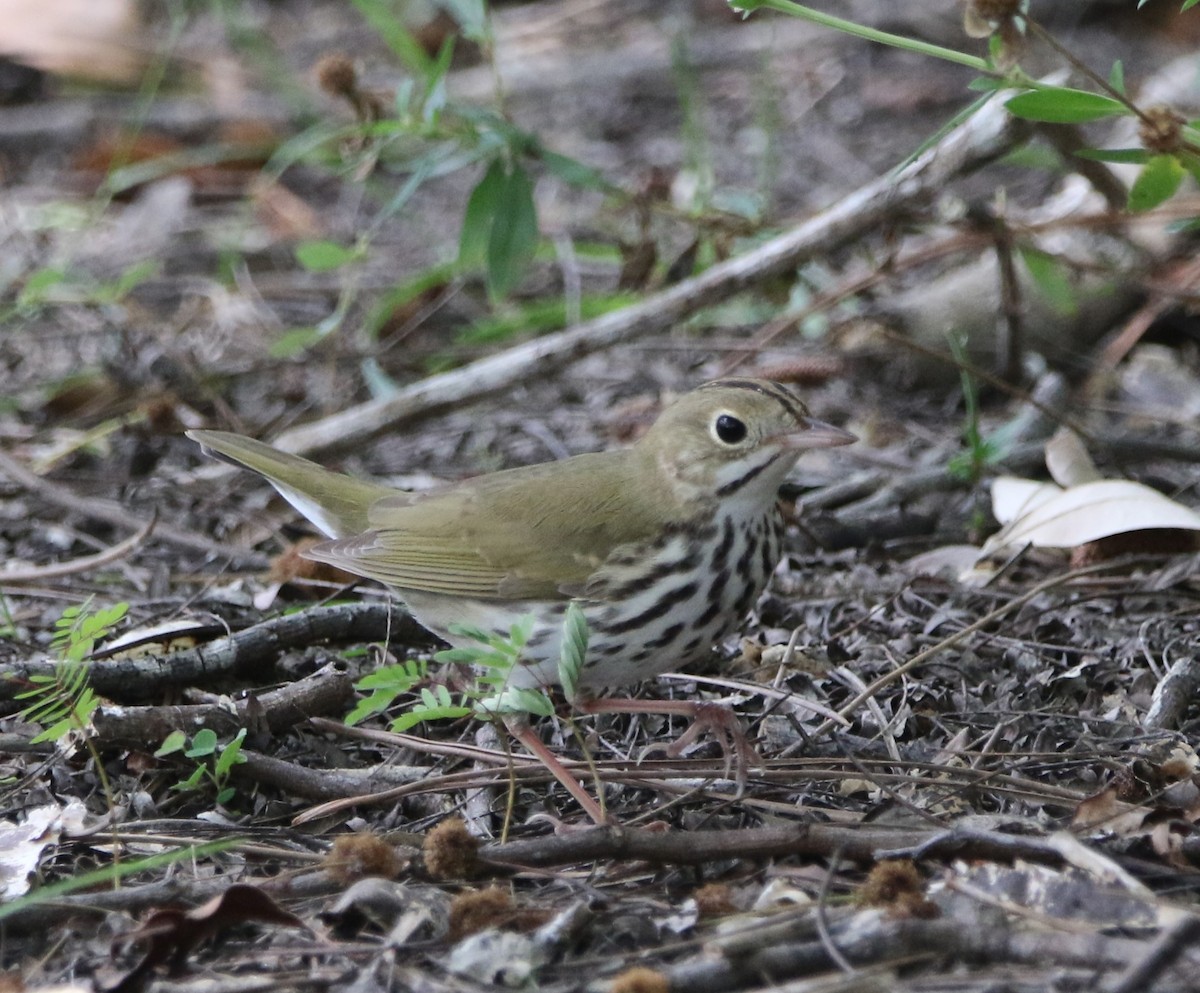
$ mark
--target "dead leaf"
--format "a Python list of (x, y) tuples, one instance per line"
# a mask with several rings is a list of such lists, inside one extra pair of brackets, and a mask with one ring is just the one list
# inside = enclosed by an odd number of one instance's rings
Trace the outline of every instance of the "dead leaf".
[(1114, 535), (1144, 530), (1173, 529), (1200, 531), (1200, 514), (1143, 484), (1124, 480), (1103, 480), (1084, 484), (1064, 490), (1053, 484), (1002, 476), (993, 483), (993, 514), (1005, 526), (984, 544), (983, 554), (994, 554), (1004, 549), (1030, 544), (1036, 547), (1071, 548)]
[(1139, 832), (1151, 812), (1148, 808), (1119, 801), (1117, 787), (1111, 786), (1079, 802), (1071, 821), (1071, 827), (1083, 830), (1101, 829), (1108, 833), (1122, 836)]
[(48, 847), (57, 843), (61, 830), (62, 808), (55, 803), (31, 809), (20, 823), (0, 822), (0, 900), (12, 900), (28, 892), (30, 876), (36, 871), (43, 851)]
[(165, 908), (154, 912), (135, 930), (116, 939), (113, 944), (113, 952), (135, 945), (149, 944), (149, 948), (142, 960), (118, 985), (120, 989), (131, 988), (135, 980), (160, 965), (168, 964), (171, 976), (182, 972), (191, 951), (206, 940), (235, 925), (250, 922), (305, 928), (301, 919), (279, 907), (269, 896), (257, 887), (245, 884), (234, 884), (221, 894), (192, 909)]
[(1101, 480), (1103, 478), (1076, 432), (1061, 427), (1044, 446), (1044, 455), (1047, 468), (1052, 478), (1059, 486), (1067, 488)]

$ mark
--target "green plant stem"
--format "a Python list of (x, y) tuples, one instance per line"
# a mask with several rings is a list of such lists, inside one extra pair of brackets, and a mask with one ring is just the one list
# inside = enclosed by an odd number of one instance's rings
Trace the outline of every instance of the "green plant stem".
[(991, 76), (999, 76), (985, 59), (939, 46), (867, 27), (848, 20), (820, 12), (788, 0), (734, 0), (734, 8), (749, 11), (764, 8), (812, 22), (862, 39), (959, 64)]
[(0, 905), (0, 920), (17, 915), (31, 907), (47, 903), (56, 898), (78, 890), (91, 888), (111, 880), (115, 883), (123, 876), (185, 861), (195, 862), (202, 858), (231, 848), (243, 839), (230, 838), (204, 844), (175, 849), (121, 864), (115, 864), (99, 869), (73, 876), (39, 888)]

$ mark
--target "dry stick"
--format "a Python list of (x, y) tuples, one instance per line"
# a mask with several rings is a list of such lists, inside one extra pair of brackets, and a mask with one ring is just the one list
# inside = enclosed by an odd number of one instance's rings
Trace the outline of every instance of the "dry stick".
[(1200, 919), (1191, 914), (1184, 914), (1171, 925), (1163, 930), (1144, 956), (1131, 964), (1111, 988), (1111, 993), (1136, 993), (1153, 988), (1154, 981), (1200, 939)]
[(940, 191), (953, 176), (1001, 155), (1023, 128), (1006, 112), (999, 100), (994, 100), (903, 169), (873, 181), (789, 231), (744, 254), (714, 266), (697, 277), (667, 289), (629, 307), (556, 334), (544, 336), (450, 372), (429, 377), (386, 398), (365, 403), (329, 417), (286, 431), (274, 440), (276, 447), (298, 454), (310, 454), (361, 442), (407, 419), (517, 385), (535, 373), (544, 374), (585, 355), (669, 327), (697, 311), (797, 266), (804, 259), (833, 249), (878, 226), (904, 206)]
[[(243, 748), (242, 752), (245, 762), (235, 765), (231, 771), (236, 780), (252, 783), (257, 787), (270, 787), (285, 793), (290, 797), (312, 802), (326, 802), (372, 787), (380, 787), (385, 779), (378, 768), (364, 770), (315, 768)], [(402, 776), (407, 770), (410, 780), (429, 779), (429, 769), (396, 770)]]
[(846, 974), (852, 974), (856, 972), (854, 965), (849, 962), (839, 949), (837, 943), (830, 932), (826, 904), (830, 884), (841, 856), (840, 848), (829, 859), (829, 863), (822, 878), (815, 906), (815, 922), (820, 941), (831, 960)]
[[(906, 663), (876, 679), (837, 712), (847, 718), (880, 690), (964, 639), (1028, 603), (1042, 593), (1075, 579), (1130, 565), (1139, 560), (1119, 559), (1111, 562), (1099, 563), (1077, 569), (1043, 581), (1009, 602), (985, 615), (964, 628), (914, 656)], [(812, 733), (812, 738), (820, 738), (834, 729), (834, 723), (827, 720)]]
[[(374, 791), (369, 780), (359, 783), (356, 789), (348, 792), (343, 784), (347, 777), (343, 774), (331, 777), (326, 773), (310, 777), (324, 791), (319, 798), (324, 799), (333, 793), (333, 798), (300, 812), (292, 820), (292, 825), (297, 826), (355, 807), (395, 803), (408, 796), (459, 789), (473, 789), (495, 784), (495, 777), (476, 769), (437, 776), (427, 776), (418, 781)], [(669, 793), (674, 787), (668, 780), (654, 777), (671, 776), (710, 780), (716, 777), (708, 762), (698, 762), (696, 770), (677, 771), (678, 762), (663, 769), (654, 768), (647, 770), (638, 767), (609, 769), (599, 765), (592, 770), (586, 762), (574, 760), (558, 760), (563, 767), (592, 771), (606, 782), (614, 782)], [(540, 761), (513, 753), (505, 768), (508, 777), (525, 782), (545, 782), (553, 777), (553, 773)], [(237, 771), (245, 770), (245, 766), (238, 766)]]
[[(956, 231), (944, 240), (912, 250), (909, 254), (890, 259), (886, 266), (855, 276), (815, 297), (808, 306), (767, 324), (738, 349), (738, 354), (724, 363), (719, 370), (720, 375), (730, 374), (750, 358), (769, 346), (777, 337), (806, 319), (829, 310), (849, 299), (916, 268), (955, 254), (976, 253), (994, 243), (994, 239), (977, 231)], [(1009, 222), (1013, 233), (1027, 237), (1062, 230), (1106, 230), (1116, 227), (1129, 228), (1132, 220), (1127, 214), (1106, 210), (1100, 213), (1058, 217), (1043, 221)], [(1161, 223), (1192, 218), (1197, 210), (1196, 197), (1185, 197), (1183, 204), (1173, 201), (1138, 217), (1143, 221), (1151, 219)], [(893, 340), (903, 347), (949, 363), (954, 361), (949, 355), (920, 346), (910, 338), (896, 334)], [(994, 377), (1002, 389), (1013, 390), (1012, 385), (999, 377)], [(1143, 278), (1142, 283), (1149, 291), (1157, 288), (1151, 280)]]
[(98, 553), (51, 565), (21, 570), (11, 570), (0, 572), (0, 586), (36, 584), (86, 572), (102, 567), (125, 557), (139, 546), (152, 532), (157, 521), (157, 512), (136, 534)]
[(1189, 291), (1193, 291), (1200, 280), (1200, 260), (1182, 260), (1168, 267), (1165, 277), (1146, 286), (1152, 296), (1125, 323), (1120, 330), (1106, 340), (1101, 346), (1097, 360), (1093, 363), (1087, 380), (1081, 392), (1085, 398), (1099, 393), (1101, 383), (1108, 381), (1115, 369), (1141, 339), (1155, 321), (1173, 306), (1177, 305)]
[(796, 856), (831, 857), (836, 853), (857, 862), (870, 862), (896, 851), (920, 850), (923, 858), (967, 858), (1008, 862), (1017, 858), (1058, 866), (1064, 858), (1043, 839), (984, 831), (955, 832), (868, 823), (846, 824), (797, 823), (775, 827), (728, 830), (654, 831), (607, 826), (565, 834), (489, 844), (480, 850), (480, 857), (491, 864), (537, 868), (613, 859), (635, 860), (658, 864), (696, 865), (716, 860)]
[[(79, 496), (68, 489), (44, 479), (5, 453), (0, 451), (0, 471), (20, 486), (44, 500), (69, 511), (138, 532), (146, 528), (147, 522), (114, 501)], [(230, 546), (163, 524), (158, 524), (155, 529), (158, 539), (180, 547), (213, 555), (217, 555), (256, 567), (266, 566), (268, 560), (264, 555), (246, 549)]]
[(510, 762), (512, 756), (501, 751), (492, 751), (477, 745), (471, 745), (458, 742), (446, 742), (406, 733), (360, 727), (318, 717), (314, 717), (309, 723), (316, 729), (333, 735), (397, 747), (404, 747), (416, 752), (504, 766)]
[[(352, 807), (395, 803), (409, 796), (494, 785), (496, 779), (477, 769), (435, 776), (425, 773), (397, 785), (387, 765), (357, 770), (308, 770), (301, 776), (282, 764), (277, 769), (264, 759), (261, 771), (248, 763), (234, 769), (253, 778), (265, 777), (282, 786), (291, 778), (303, 780), (291, 787), (309, 799), (323, 802), (296, 815), (292, 824), (299, 825)], [(720, 774), (707, 761), (638, 763), (635, 767), (597, 763), (593, 772), (605, 782), (616, 782), (666, 793), (681, 794), (677, 779), (710, 781)], [(1073, 806), (1085, 798), (1081, 792), (1039, 783), (1030, 783), (1002, 773), (959, 769), (954, 772), (967, 777), (962, 788), (983, 783), (1008, 795), (1037, 802), (1056, 801)], [(506, 765), (509, 777), (530, 783), (547, 781), (551, 775), (537, 760), (514, 754), (490, 753), (466, 746), (432, 745), (421, 750), (467, 758), (477, 756), (493, 764)], [(838, 780), (852, 770), (824, 765), (826, 760), (803, 760), (783, 768), (774, 765), (758, 778), (768, 783), (793, 784), (799, 774), (814, 780)], [(936, 769), (946, 773), (946, 768), (911, 764), (909, 773), (870, 773), (873, 782), (913, 782), (912, 770)], [(774, 806), (749, 796), (741, 801), (745, 807), (773, 810)], [(890, 760), (849, 763), (852, 767), (894, 766)], [(324, 729), (335, 729), (334, 723), (315, 717), (312, 723)], [(714, 799), (731, 802), (737, 798), (705, 790)], [(577, 769), (583, 764), (563, 759), (563, 765)], [(780, 807), (784, 813), (795, 814), (793, 806)], [(355, 733), (363, 729), (341, 729)], [(952, 828), (940, 832), (950, 836)], [(689, 785), (685, 793), (695, 792)]]

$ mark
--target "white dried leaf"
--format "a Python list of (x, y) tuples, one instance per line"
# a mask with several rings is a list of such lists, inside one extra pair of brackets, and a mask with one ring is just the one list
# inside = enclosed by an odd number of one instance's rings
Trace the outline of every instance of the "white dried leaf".
[(1079, 436), (1075, 432), (1061, 427), (1046, 443), (1044, 447), (1045, 462), (1052, 479), (1060, 486), (1067, 488), (1101, 480), (1103, 478)]
[(30, 810), (20, 823), (0, 822), (0, 900), (12, 900), (28, 892), (30, 876), (36, 871), (43, 851), (58, 842), (62, 828), (63, 809), (53, 803)]
[(1002, 549), (1030, 544), (1036, 547), (1071, 548), (1109, 536), (1147, 529), (1180, 529), (1200, 531), (1200, 514), (1144, 485), (1126, 480), (1103, 480), (1062, 490), (1050, 484), (1041, 484), (1027, 480), (1004, 479), (993, 485), (993, 513), (1006, 525), (984, 545), (983, 554), (994, 554)]

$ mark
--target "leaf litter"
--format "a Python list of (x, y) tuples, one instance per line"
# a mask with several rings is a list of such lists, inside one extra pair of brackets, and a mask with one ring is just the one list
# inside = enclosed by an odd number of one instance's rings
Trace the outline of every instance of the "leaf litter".
[[(22, 378), (14, 392), (27, 418), (3, 421), (23, 460), (49, 472), (37, 494), (6, 483), (2, 513), (5, 562), (74, 559), (122, 539), (98, 500), (121, 498), (208, 542), (202, 549), (154, 541), (82, 576), (33, 577), (56, 586), (8, 593), (0, 667), (50, 659), (63, 596), (93, 591), (131, 604), (124, 631), (145, 633), (181, 616), (228, 638), (229, 655), (213, 661), (202, 639), (183, 687), (121, 677), (92, 721), (130, 717), (119, 748), (58, 750), (8, 712), (0, 728), (5, 830), (15, 831), (4, 914), (6, 966), (23, 970), (28, 987), (87, 973), (99, 989), (147, 989), (172, 973), (251, 987), (475, 989), (496, 982), (550, 989), (738, 989), (853, 971), (879, 989), (974, 989), (1004, 983), (1129, 986), (1193, 920), (1197, 817), (1196, 708), (1161, 703), (1179, 667), (1200, 656), (1195, 558), (1101, 563), (1021, 600), (1067, 567), (1063, 555), (1043, 549), (1017, 556), (983, 586), (901, 570), (901, 552), (969, 535), (964, 490), (908, 488), (903, 508), (934, 522), (927, 532), (815, 546), (802, 528), (743, 645), (727, 645), (711, 672), (655, 685), (648, 692), (689, 697), (733, 692), (765, 759), (739, 797), (709, 745), (677, 761), (637, 760), (648, 747), (677, 733), (669, 718), (604, 717), (539, 724), (556, 751), (578, 760), (589, 789), (602, 792), (618, 826), (582, 833), (572, 803), (486, 726), (465, 719), (393, 735), (382, 718), (349, 729), (345, 682), (424, 647), (382, 634), (363, 645), (361, 617), (280, 650), (277, 627), (262, 626), (256, 605), (279, 604), (300, 617), (338, 582), (217, 565), (285, 525), (250, 482), (197, 478), (198, 458), (176, 435), (210, 416), (209, 371), (226, 378), (221, 401), (254, 426), (281, 423), (300, 407), (342, 405), (348, 353), (277, 365), (267, 361), (277, 323), (315, 324), (314, 285), (266, 288), (265, 297), (212, 288), (209, 319), (154, 309), (155, 294), (175, 292), (164, 278), (128, 307), (149, 319), (106, 339), (104, 310), (60, 304), (73, 334), (47, 327), (44, 370), (57, 384)], [(665, 335), (625, 354), (582, 362), (575, 381), (549, 376), (495, 402), (449, 413), (349, 454), (344, 465), (376, 475), (518, 464), (631, 436), (663, 397), (719, 366), (703, 345)], [(850, 377), (813, 386), (814, 407), (882, 426), (874, 455), (901, 475), (947, 461), (957, 424), (892, 382)], [(158, 757), (154, 715), (221, 730), (220, 749), (243, 727), (242, 762), (227, 765), (232, 797), (171, 789), (195, 771), (180, 755)], [(153, 243), (177, 265), (212, 248), (194, 237), (176, 186), (143, 200), (143, 219), (168, 195)], [(1125, 402), (1153, 401), (1169, 381), (1175, 410), (1193, 410), (1192, 377), (1164, 374), (1161, 353), (1138, 360), (1122, 385)], [(1150, 456), (1125, 468), (1152, 482), (1154, 507), (1194, 505), (1194, 464)], [(1166, 988), (1190, 989), (1194, 953), (1183, 949), (1156, 974)], [(840, 482), (843, 465), (812, 466), (800, 502)], [(143, 673), (170, 669), (181, 657), (152, 642)], [(88, 812), (68, 831), (39, 825), (83, 804)], [(788, 694), (819, 702), (851, 726), (788, 703)], [(805, 528), (839, 523), (836, 502), (828, 515), (800, 515)], [(143, 398), (122, 376), (175, 389)], [(289, 688), (308, 678), (315, 684), (299, 710)], [(56, 883), (86, 879), (87, 892), (56, 892)], [(971, 625), (1011, 603), (1012, 610), (973, 631)], [(140, 860), (178, 851), (169, 868)], [(85, 874), (117, 867), (128, 874), (95, 879)], [(341, 838), (369, 839), (350, 856)], [(132, 250), (125, 228), (109, 240)], [(83, 367), (103, 372), (68, 382)]]

